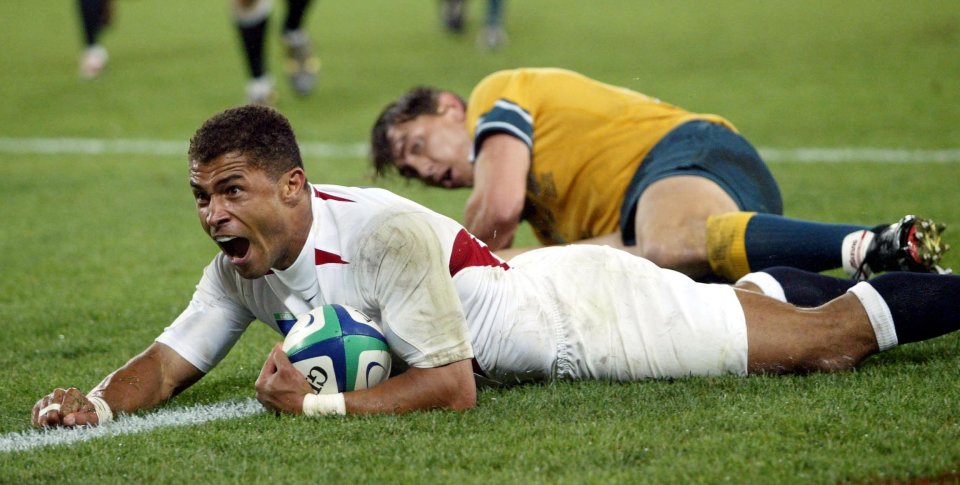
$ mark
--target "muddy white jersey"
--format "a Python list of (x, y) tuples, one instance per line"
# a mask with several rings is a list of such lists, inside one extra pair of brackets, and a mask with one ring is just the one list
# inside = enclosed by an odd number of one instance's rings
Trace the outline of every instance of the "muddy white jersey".
[(455, 286), (456, 275), (467, 267), (483, 266), (505, 272), (508, 266), (451, 219), (382, 189), (311, 185), (313, 222), (308, 238), (296, 262), (284, 270), (275, 269), (262, 278), (243, 279), (221, 252), (206, 268), (188, 307), (158, 338), (202, 371), (209, 372), (227, 353), (250, 323), (257, 318), (284, 336), (299, 315), (324, 304), (335, 303), (356, 307), (382, 325), (391, 351), (411, 367), (435, 367), (475, 356), (464, 314)]

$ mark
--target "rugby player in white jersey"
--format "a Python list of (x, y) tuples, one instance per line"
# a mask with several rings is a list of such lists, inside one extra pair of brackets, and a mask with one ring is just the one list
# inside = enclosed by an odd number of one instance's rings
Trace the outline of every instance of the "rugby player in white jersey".
[[(154, 407), (198, 381), (223, 358), (252, 320), (259, 319), (283, 335), (292, 324), (292, 316), (329, 302), (352, 305), (382, 323), (392, 354), (408, 368), (371, 389), (317, 397), (277, 345), (271, 350), (255, 385), (257, 398), (271, 411), (305, 415), (391, 413), (436, 408), (464, 410), (476, 406), (477, 375), (503, 384), (560, 379), (606, 379), (623, 381), (694, 375), (773, 373), (848, 370), (877, 351), (955, 331), (960, 325), (960, 303), (949, 297), (960, 293), (960, 276), (894, 273), (859, 283), (850, 282), (825, 289), (822, 297), (840, 296), (815, 309), (802, 309), (757, 292), (700, 283), (622, 251), (600, 246), (555, 247), (532, 251), (504, 263), (454, 221), (386, 191), (308, 184), (292, 129), (285, 118), (271, 108), (248, 106), (227, 110), (206, 121), (190, 142), (190, 180), (202, 228), (222, 250), (205, 270), (193, 298), (181, 315), (147, 348), (86, 393), (75, 388), (56, 389), (34, 405), (32, 423), (39, 427), (102, 424), (116, 415)], [(776, 294), (777, 279), (759, 277), (754, 281)]]

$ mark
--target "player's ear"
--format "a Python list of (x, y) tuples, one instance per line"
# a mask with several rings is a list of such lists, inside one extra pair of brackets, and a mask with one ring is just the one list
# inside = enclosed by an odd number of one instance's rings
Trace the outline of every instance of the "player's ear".
[(453, 93), (446, 91), (442, 91), (437, 96), (438, 113), (442, 115), (450, 115), (457, 121), (463, 121), (465, 118), (465, 110), (466, 108), (460, 98)]
[(295, 167), (282, 174), (280, 181), (280, 188), (282, 197), (286, 200), (295, 201), (297, 200), (307, 183), (306, 175), (303, 168), (299, 167)]

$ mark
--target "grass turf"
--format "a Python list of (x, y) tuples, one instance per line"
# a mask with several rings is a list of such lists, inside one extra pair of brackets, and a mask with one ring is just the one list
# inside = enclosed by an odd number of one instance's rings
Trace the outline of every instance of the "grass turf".
[[(323, 480), (393, 482), (721, 482), (817, 482), (897, 480), (958, 474), (960, 338), (952, 336), (875, 356), (852, 374), (791, 377), (716, 378), (634, 383), (561, 383), (482, 392), (478, 409), (467, 413), (433, 412), (406, 416), (310, 420), (266, 415), (0, 455), (0, 482), (63, 480), (85, 475), (109, 482), (198, 480), (220, 482)], [(466, 36), (454, 38), (439, 31), (434, 2), (317, 2), (308, 25), (325, 63), (320, 88), (313, 96), (300, 100), (281, 82), (280, 105), (304, 141), (362, 143), (372, 120), (384, 103), (410, 85), (428, 83), (467, 92), (483, 75), (500, 68), (551, 65), (571, 68), (608, 82), (627, 86), (697, 111), (723, 113), (759, 147), (953, 148), (960, 137), (960, 5), (943, 1), (747, 2), (523, 1), (506, 4), (510, 45), (494, 54), (481, 54), (473, 44), (483, 2), (471, 2), (472, 23)], [(0, 390), (0, 433), (27, 430), (29, 407), (54, 386), (75, 385), (85, 390), (148, 344), (181, 310), (215, 248), (198, 232), (182, 156), (2, 153), (0, 157), (0, 324), (5, 340), (0, 360), (8, 378)], [(112, 62), (102, 79), (84, 83), (75, 78), (79, 36), (73, 1), (0, 3), (0, 17), (7, 19), (0, 56), (0, 138), (55, 137), (186, 140), (206, 116), (242, 101), (244, 72), (225, 6), (217, 2), (119, 2), (116, 23), (104, 37)], [(791, 217), (873, 224), (915, 212), (944, 221), (959, 229), (958, 163), (875, 164), (773, 163)], [(223, 364), (169, 406), (188, 406), (253, 396), (252, 384), (275, 335), (256, 323)], [(363, 159), (307, 159), (312, 181), (372, 185)], [(458, 218), (467, 193), (438, 191), (388, 179), (387, 187)], [(275, 21), (270, 50), (272, 70), (281, 73)], [(945, 262), (960, 269), (956, 251)]]

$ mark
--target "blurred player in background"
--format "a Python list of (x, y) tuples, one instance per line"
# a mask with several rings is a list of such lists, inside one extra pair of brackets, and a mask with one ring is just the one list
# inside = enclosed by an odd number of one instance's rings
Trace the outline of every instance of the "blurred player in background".
[(109, 58), (107, 50), (99, 41), (102, 30), (110, 24), (113, 14), (113, 0), (79, 0), (78, 5), (85, 46), (81, 56), (79, 67), (79, 74), (82, 79), (90, 80), (98, 77), (106, 66)]
[[(477, 36), (477, 44), (482, 50), (494, 51), (506, 43), (507, 37), (503, 20), (503, 0), (488, 0), (483, 28)], [(460, 34), (464, 32), (466, 21), (466, 0), (440, 0), (440, 11), (441, 23), (447, 31), (456, 34)]]
[(817, 272), (843, 267), (850, 275), (863, 279), (877, 272), (895, 270), (931, 272), (947, 247), (939, 241), (943, 227), (913, 216), (872, 228), (857, 225), (816, 223), (783, 217), (781, 196), (777, 183), (756, 150), (727, 120), (717, 115), (693, 113), (634, 91), (598, 82), (574, 72), (558, 69), (519, 69), (493, 73), (475, 86), (468, 103), (452, 92), (431, 88), (415, 88), (384, 109), (371, 131), (372, 160), (378, 175), (392, 170), (442, 188), (473, 187), (463, 215), (466, 229), (507, 258), (520, 220), (528, 220), (541, 244), (592, 243), (620, 248), (698, 279), (734, 281), (748, 273), (769, 267), (786, 266)]
[(283, 335), (293, 323), (287, 318), (333, 302), (355, 307), (381, 324), (391, 351), (408, 369), (371, 388), (334, 394), (316, 394), (277, 343), (267, 359), (255, 384), (257, 399), (270, 411), (308, 415), (397, 413), (435, 409), (468, 409), (477, 406), (477, 379), (502, 384), (592, 379), (618, 381), (728, 374), (741, 375), (851, 370), (871, 354), (956, 331), (960, 325), (960, 276), (894, 273), (857, 283), (847, 280), (840, 295), (811, 312), (760, 294), (723, 285), (698, 283), (677, 272), (658, 268), (649, 261), (609, 247), (575, 245), (534, 250), (505, 263), (455, 221), (383, 189), (309, 184), (290, 122), (272, 108), (250, 105), (223, 112), (206, 121), (190, 141), (189, 180), (203, 232), (221, 250), (206, 268), (188, 307), (146, 350), (103, 379), (91, 392), (57, 388), (34, 404), (31, 423), (38, 427), (100, 425), (115, 415), (155, 407), (197, 382), (221, 361), (255, 319)]
[[(265, 59), (267, 29), (272, 7), (272, 0), (231, 0), (235, 22), (239, 33), (250, 77), (246, 90), (248, 102), (258, 104), (274, 104), (277, 96), (273, 79), (269, 72)], [(302, 24), (308, 8), (313, 0), (287, 0), (287, 11), (282, 30), (282, 38), (286, 53), (286, 64), (285, 68), (294, 91), (300, 95), (308, 95), (316, 84), (320, 63), (319, 58), (313, 54), (309, 37)]]

